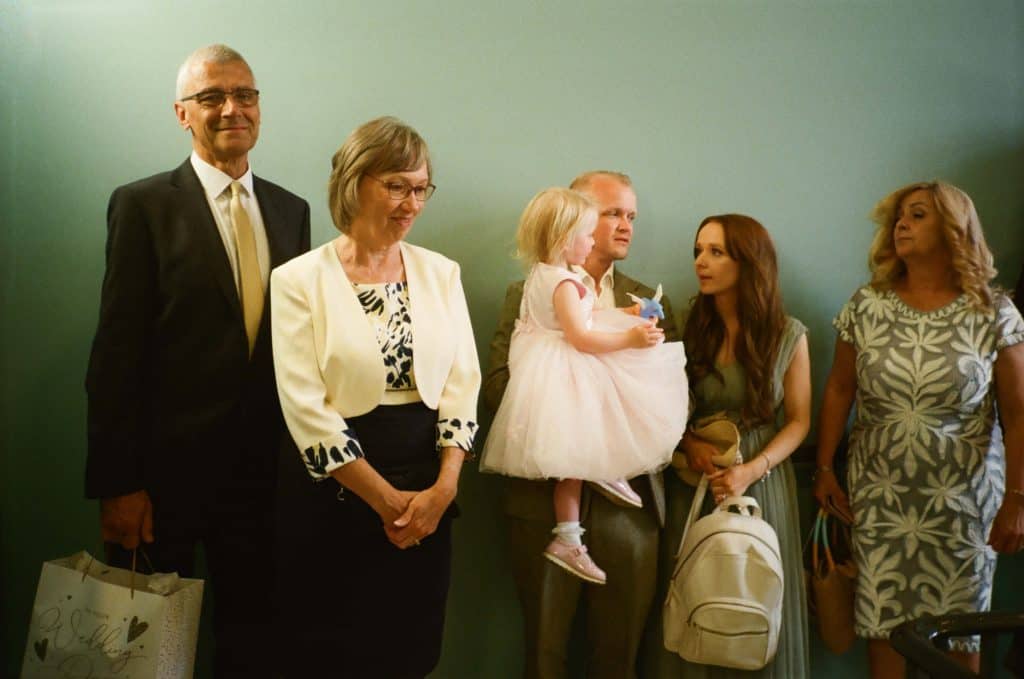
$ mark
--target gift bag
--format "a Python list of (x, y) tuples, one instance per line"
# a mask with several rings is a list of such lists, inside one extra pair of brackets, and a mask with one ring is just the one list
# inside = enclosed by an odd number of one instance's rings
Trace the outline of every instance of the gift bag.
[(819, 509), (809, 540), (809, 558), (807, 562), (808, 590), (811, 616), (817, 618), (817, 627), (825, 646), (833, 653), (842, 654), (849, 650), (855, 641), (854, 622), (854, 598), (857, 569), (850, 552), (849, 527), (839, 521), (824, 509)]
[(175, 574), (146, 575), (104, 565), (84, 551), (71, 556), (44, 563), (35, 599), (22, 668), (22, 679), (65, 679), (71, 677), (115, 677), (119, 679), (187, 679), (192, 678), (203, 589), (203, 580), (180, 578)]

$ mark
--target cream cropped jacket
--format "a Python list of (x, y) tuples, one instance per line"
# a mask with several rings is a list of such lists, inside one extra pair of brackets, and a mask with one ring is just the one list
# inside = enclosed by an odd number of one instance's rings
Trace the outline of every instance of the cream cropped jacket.
[[(365, 414), (382, 403), (386, 384), (385, 366), (375, 333), (336, 254), (331, 241), (276, 268), (271, 275), (272, 341), (276, 379), (282, 410), (289, 430), (300, 451), (322, 447), (332, 451), (328, 465), (309, 472), (315, 477), (325, 478), (328, 472), (359, 457), (345, 448), (349, 438), (345, 418)], [(413, 371), (420, 398), (428, 407), (438, 410), (439, 426), (455, 419), (475, 424), (478, 393), (481, 379), (473, 332), (457, 263), (437, 253), (403, 242), (400, 246), (408, 287), (410, 316), (412, 321)]]

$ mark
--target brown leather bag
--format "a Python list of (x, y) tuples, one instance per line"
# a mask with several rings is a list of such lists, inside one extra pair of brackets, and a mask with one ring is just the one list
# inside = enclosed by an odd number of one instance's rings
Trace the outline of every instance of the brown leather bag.
[(854, 622), (854, 598), (857, 570), (850, 551), (850, 528), (823, 509), (819, 509), (811, 534), (808, 540), (810, 555), (807, 571), (809, 604), (812, 617), (816, 617), (819, 633), (826, 647), (833, 653), (842, 654), (849, 650), (855, 641)]

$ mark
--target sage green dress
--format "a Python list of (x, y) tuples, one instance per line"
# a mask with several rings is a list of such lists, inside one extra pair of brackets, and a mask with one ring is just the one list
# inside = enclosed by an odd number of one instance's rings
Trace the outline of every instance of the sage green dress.
[[(658, 591), (647, 632), (640, 677), (663, 679), (721, 679), (725, 678), (804, 679), (810, 677), (806, 597), (802, 565), (802, 547), (797, 504), (797, 486), (791, 462), (787, 459), (774, 468), (767, 481), (756, 481), (745, 493), (756, 499), (762, 509), (765, 520), (774, 527), (779, 539), (785, 579), (782, 618), (778, 649), (774, 661), (760, 671), (747, 671), (690, 663), (664, 648), (662, 618), (663, 604), (685, 521), (696, 489), (683, 483), (671, 469), (665, 471), (666, 507), (666, 525), (662, 534), (659, 558)], [(739, 414), (745, 401), (745, 370), (737, 363), (719, 367), (725, 382), (711, 375), (692, 385), (694, 396), (693, 420), (724, 411), (740, 428), (743, 460), (751, 460), (775, 436), (783, 423), (783, 380), (792, 358), (798, 339), (806, 333), (806, 327), (791, 316), (787, 321), (774, 372), (776, 421), (753, 429), (744, 429), (739, 423)], [(701, 515), (711, 512), (713, 500), (708, 492)]]

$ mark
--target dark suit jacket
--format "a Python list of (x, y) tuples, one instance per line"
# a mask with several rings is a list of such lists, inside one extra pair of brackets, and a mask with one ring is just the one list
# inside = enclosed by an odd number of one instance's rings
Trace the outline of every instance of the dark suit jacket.
[[(161, 494), (187, 494), (206, 478), (234, 472), (256, 478), (271, 469), (283, 427), (274, 379), (270, 337), (270, 308), (267, 300), (253, 354), (249, 357), (241, 307), (228, 257), (197, 175), (188, 160), (176, 169), (117, 188), (109, 199), (106, 262), (98, 325), (86, 378), (88, 401), (88, 452), (85, 489), (88, 497), (112, 497), (143, 489)], [(310, 213), (306, 201), (271, 183), (254, 176), (254, 190), (266, 229), (272, 268), (310, 249)]]
[[(493, 412), (497, 411), (509, 379), (508, 356), (510, 341), (515, 322), (518, 319), (525, 280), (509, 284), (496, 332), (491, 344), (488, 366), (482, 389), (485, 404)], [(545, 520), (553, 517), (551, 506), (551, 488), (546, 483), (509, 481), (506, 486), (515, 488), (515, 492), (505, 494), (505, 511), (511, 515), (529, 519)], [(654, 297), (654, 290), (623, 274), (616, 267), (613, 274), (614, 299), (617, 307), (624, 307), (633, 304), (627, 293), (646, 298)], [(652, 508), (660, 525), (664, 525), (665, 505), (663, 480), (660, 473), (647, 475), (651, 485), (651, 494), (654, 501)], [(680, 341), (680, 337), (671, 306), (666, 296), (661, 300), (666, 318), (658, 323), (665, 331), (666, 341)]]

